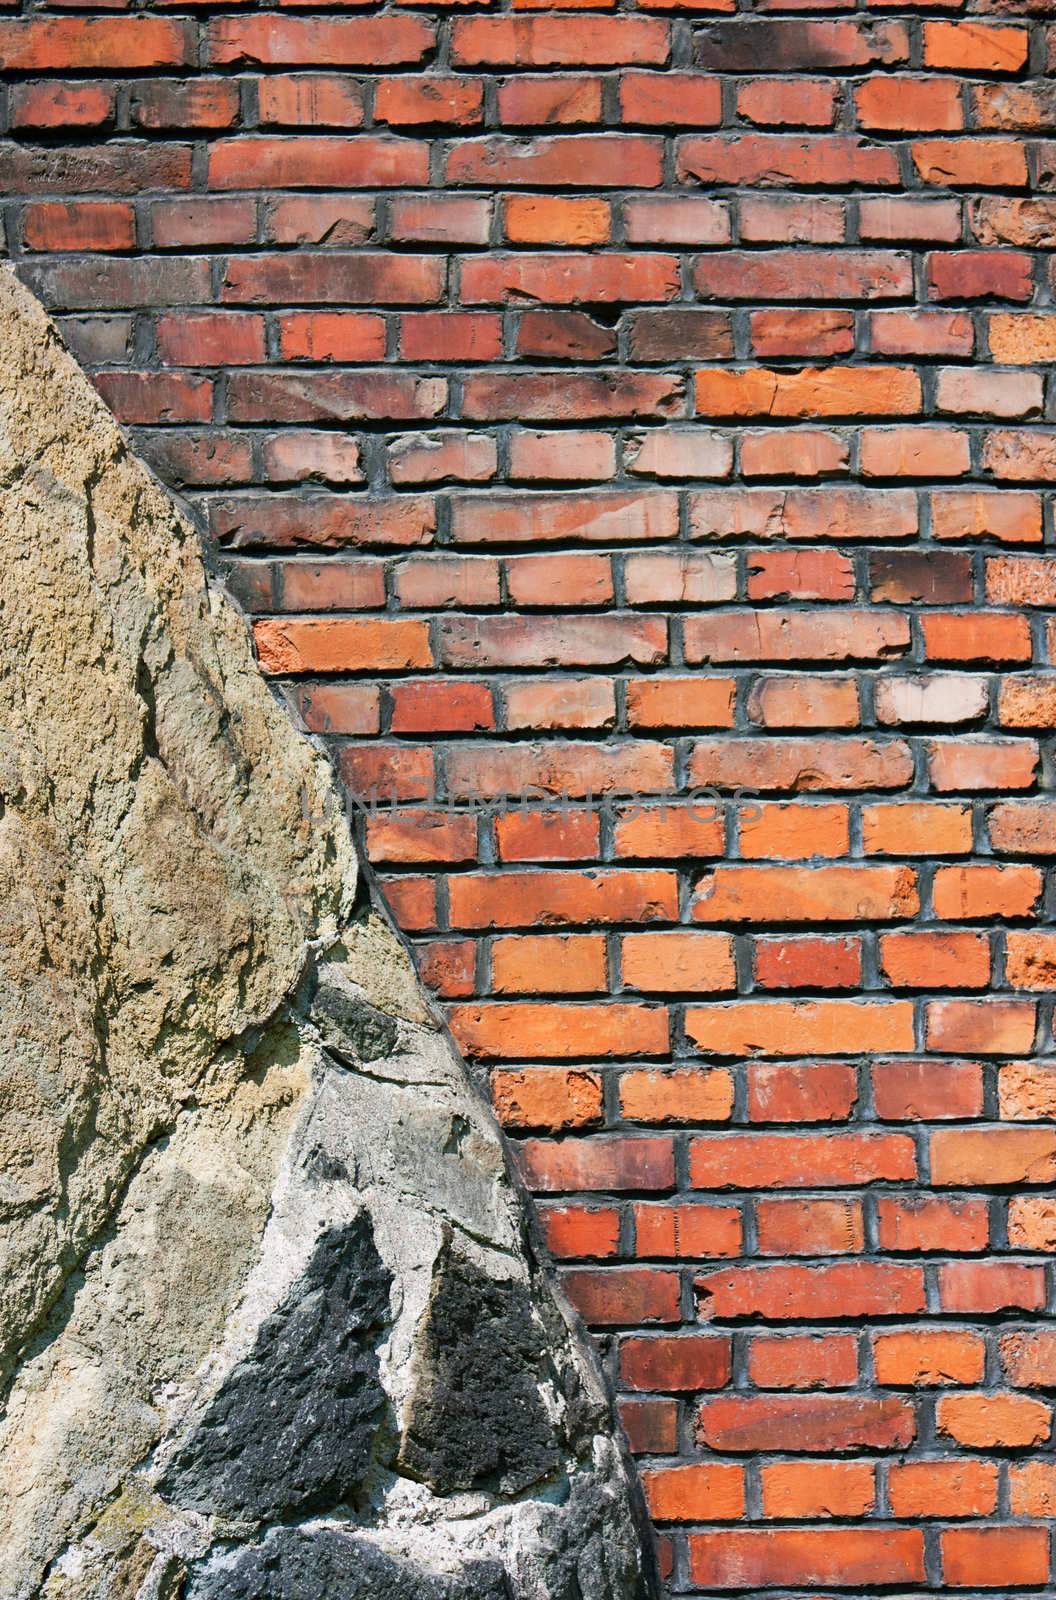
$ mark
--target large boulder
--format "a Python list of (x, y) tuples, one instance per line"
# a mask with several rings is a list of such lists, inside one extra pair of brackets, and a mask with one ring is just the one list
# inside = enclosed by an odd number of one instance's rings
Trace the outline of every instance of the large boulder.
[(595, 1364), (538, 1257), (498, 1131), (419, 987), (405, 948), (369, 895), (327, 760), (291, 723), (257, 672), (243, 619), (206, 580), (194, 529), (139, 462), (33, 299), (6, 270), (0, 278), (0, 1497), (1, 1600), (485, 1600), (629, 1600), (654, 1592), (636, 1494)]

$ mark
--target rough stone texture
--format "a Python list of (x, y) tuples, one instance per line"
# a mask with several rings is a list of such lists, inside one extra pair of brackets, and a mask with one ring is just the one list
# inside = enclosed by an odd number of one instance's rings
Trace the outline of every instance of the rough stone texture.
[[(31, 297), (6, 272), (0, 279), (0, 719), (0, 1106), (0, 1376), (0, 1595), (5, 1600), (220, 1600), (225, 1597), (463, 1600), (622, 1600), (652, 1592), (635, 1497), (597, 1373), (533, 1253), (501, 1141), (386, 920), (368, 907), (327, 761), (289, 725), (256, 671), (242, 618), (206, 582), (193, 529), (133, 457)], [(455, 1346), (476, 1303), (467, 1391), (454, 1398)], [(486, 1392), (490, 1361), (509, 1393)]]

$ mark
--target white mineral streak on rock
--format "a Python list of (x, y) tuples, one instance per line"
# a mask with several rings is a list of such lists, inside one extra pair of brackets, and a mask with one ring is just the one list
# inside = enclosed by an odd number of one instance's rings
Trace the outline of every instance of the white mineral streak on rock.
[(241, 616), (206, 582), (194, 529), (138, 462), (34, 299), (5, 270), (0, 277), (0, 1469), (0, 1600), (636, 1600), (653, 1592), (635, 1495), (596, 1368), (536, 1260), (497, 1129), (422, 993), (404, 947), (357, 883), (356, 857), (328, 761), (292, 727), (258, 673)]

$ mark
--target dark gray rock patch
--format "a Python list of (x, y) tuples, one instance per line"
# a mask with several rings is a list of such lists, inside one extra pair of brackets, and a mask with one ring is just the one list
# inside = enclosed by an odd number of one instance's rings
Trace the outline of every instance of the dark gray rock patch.
[(398, 1025), (393, 1018), (327, 977), (324, 972), (320, 978), (311, 1004), (310, 1015), (325, 1041), (334, 1054), (353, 1063), (374, 1061), (392, 1054), (398, 1039)]
[(538, 1388), (541, 1382), (552, 1378), (544, 1332), (533, 1315), (530, 1295), (521, 1284), (491, 1278), (447, 1246), (438, 1259), (430, 1302), (417, 1345), (415, 1379), (399, 1465), (441, 1494), (487, 1486), (509, 1496), (551, 1477), (562, 1463), (561, 1445)]
[(288, 1529), (278, 1530), (261, 1544), (243, 1549), (232, 1559), (212, 1560), (192, 1577), (185, 1600), (509, 1600), (510, 1593), (502, 1566), (492, 1561), (468, 1562), (456, 1576), (438, 1576), (387, 1555), (368, 1542), (328, 1527), (311, 1530)]
[(306, 1269), (281, 1306), (261, 1324), (252, 1353), (233, 1369), (195, 1430), (170, 1463), (157, 1487), (162, 1494), (185, 1508), (260, 1520), (339, 1505), (358, 1488), (366, 1472), (387, 1399), (380, 1382), (376, 1346), (388, 1319), (391, 1276), (376, 1250), (370, 1217), (364, 1211), (350, 1224), (322, 1232)]

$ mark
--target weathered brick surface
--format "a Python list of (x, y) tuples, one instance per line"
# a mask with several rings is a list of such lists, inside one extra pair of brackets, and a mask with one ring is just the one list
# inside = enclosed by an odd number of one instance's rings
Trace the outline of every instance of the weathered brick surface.
[(1050, 498), (1055, 481), (1056, 13), (1050, 0), (632, 0), (546, 8), (532, 0), (261, 7), (0, 1), (1, 241), (158, 473), (187, 497), (255, 628), (261, 660), (337, 758), (390, 903), (515, 1143), (570, 1294), (599, 1335), (643, 1476), (671, 1595), (1049, 1593), (1056, 1583), (1044, 1524), (1056, 1505), (1051, 1433), (1056, 1072), (1051, 1063), (1056, 821), (1050, 736), (1056, 714), (1056, 562)]

